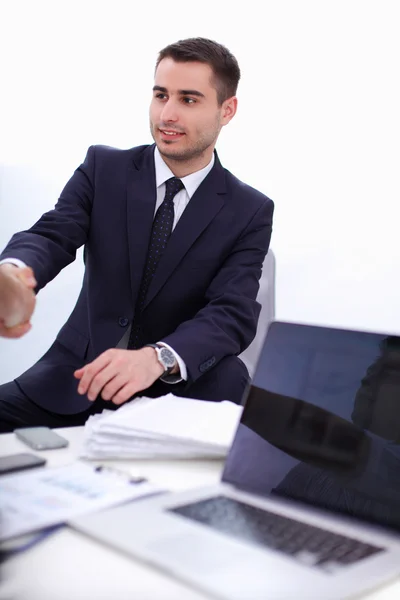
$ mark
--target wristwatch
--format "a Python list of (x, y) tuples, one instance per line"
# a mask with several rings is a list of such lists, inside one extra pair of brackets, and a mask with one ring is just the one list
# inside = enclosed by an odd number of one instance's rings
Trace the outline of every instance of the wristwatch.
[(158, 362), (164, 367), (164, 372), (162, 376), (169, 375), (177, 363), (176, 359), (173, 353), (170, 349), (165, 347), (158, 344), (146, 344), (145, 347), (151, 347), (155, 349), (157, 356)]

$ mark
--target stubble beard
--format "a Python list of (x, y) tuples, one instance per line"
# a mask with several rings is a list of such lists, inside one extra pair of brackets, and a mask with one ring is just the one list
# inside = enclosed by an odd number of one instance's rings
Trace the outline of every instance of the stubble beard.
[[(173, 145), (174, 143), (171, 139), (171, 142), (165, 141), (162, 149), (157, 143), (154, 131), (155, 127), (150, 121), (150, 128), (151, 134), (156, 144), (161, 155), (170, 160), (175, 160), (180, 162), (185, 161), (191, 161), (202, 156), (209, 147), (215, 145), (220, 131), (219, 120), (218, 118), (214, 131), (207, 136), (203, 136), (198, 139), (196, 143), (180, 151), (173, 151)], [(171, 151), (166, 150), (166, 146), (170, 144), (171, 146)]]

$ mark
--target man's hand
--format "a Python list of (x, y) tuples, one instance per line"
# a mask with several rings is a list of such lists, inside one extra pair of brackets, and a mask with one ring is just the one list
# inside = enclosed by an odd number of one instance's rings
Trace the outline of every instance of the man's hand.
[(32, 269), (28, 267), (24, 268), (20, 268), (8, 263), (5, 263), (0, 266), (0, 336), (11, 338), (18, 338), (22, 336), (31, 329), (31, 325), (30, 320), (34, 310), (36, 302), (36, 297), (33, 290), (36, 286), (36, 281)]
[(79, 379), (78, 392), (82, 394), (87, 394), (89, 400), (94, 401), (100, 393), (103, 400), (111, 400), (115, 405), (120, 405), (130, 399), (134, 394), (151, 386), (163, 373), (163, 368), (158, 361), (155, 349), (148, 347), (138, 350), (109, 349), (92, 362), (74, 372), (74, 376)]

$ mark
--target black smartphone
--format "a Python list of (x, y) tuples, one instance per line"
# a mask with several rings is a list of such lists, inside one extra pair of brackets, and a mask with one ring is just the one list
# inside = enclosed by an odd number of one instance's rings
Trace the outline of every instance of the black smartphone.
[(10, 473), (32, 468), (42, 466), (46, 464), (46, 460), (29, 453), (17, 453), (19, 454), (14, 454), (0, 457), (0, 475), (4, 475)]
[(67, 447), (69, 443), (67, 440), (47, 427), (27, 427), (23, 428), (14, 429), (15, 436), (34, 450), (46, 450)]

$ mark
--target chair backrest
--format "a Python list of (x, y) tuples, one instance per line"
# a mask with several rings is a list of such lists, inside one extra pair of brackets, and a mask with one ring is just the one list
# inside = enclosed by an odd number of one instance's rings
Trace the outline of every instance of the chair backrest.
[(261, 305), (261, 310), (256, 335), (253, 341), (247, 349), (239, 356), (245, 364), (251, 377), (253, 376), (268, 326), (275, 316), (275, 266), (276, 260), (273, 252), (270, 248), (264, 261), (257, 300)]

